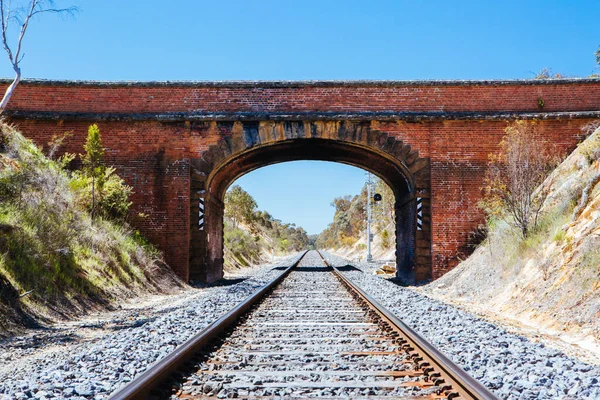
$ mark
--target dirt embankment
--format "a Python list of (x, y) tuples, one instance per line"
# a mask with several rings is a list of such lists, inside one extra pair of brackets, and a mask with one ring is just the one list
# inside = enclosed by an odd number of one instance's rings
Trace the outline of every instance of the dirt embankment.
[[(110, 309), (125, 299), (152, 293), (166, 293), (186, 286), (161, 259), (161, 255), (124, 221), (102, 217), (93, 218), (87, 206), (88, 186), (83, 178), (67, 170), (69, 158), (49, 158), (35, 145), (10, 126), (0, 123), (0, 337), (18, 332), (25, 327), (34, 327), (87, 314), (91, 311)], [(105, 185), (104, 200), (110, 183), (118, 182), (112, 177)]]
[(433, 297), (461, 305), (470, 310), (484, 314), (493, 319), (502, 319), (538, 334), (549, 334), (588, 349), (600, 355), (600, 184), (590, 192), (589, 200), (580, 214), (576, 215), (575, 210), (581, 199), (586, 187), (600, 171), (600, 130), (596, 130), (557, 168), (538, 190), (549, 190), (550, 194), (543, 206), (540, 227), (525, 240), (503, 223), (491, 229), (488, 239), (470, 257), (453, 270), (438, 280), (422, 288), (423, 292)]
[[(343, 246), (336, 248), (326, 249), (326, 251), (340, 257), (351, 260), (362, 261), (366, 261), (366, 236), (362, 235), (352, 246)], [(374, 260), (385, 261), (389, 264), (395, 266), (395, 247), (388, 243), (384, 246), (384, 241), (382, 240), (381, 233), (374, 229), (374, 234), (371, 251)], [(388, 231), (395, 232), (395, 227), (393, 224), (385, 227)]]

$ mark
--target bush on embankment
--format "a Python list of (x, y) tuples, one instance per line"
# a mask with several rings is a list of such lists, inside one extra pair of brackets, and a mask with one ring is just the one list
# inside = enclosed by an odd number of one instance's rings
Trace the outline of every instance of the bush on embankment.
[[(101, 192), (95, 187), (96, 206), (100, 211), (94, 219), (91, 215), (90, 202), (90, 176), (84, 172), (69, 173), (65, 168), (75, 156), (67, 155), (55, 159), (45, 156), (39, 148), (9, 125), (0, 124), (0, 334), (7, 333), (24, 324), (33, 325), (45, 321), (69, 317), (95, 309), (109, 307), (112, 302), (143, 293), (163, 291), (180, 282), (162, 261), (159, 253), (125, 223), (122, 217), (129, 205), (127, 198), (131, 190), (110, 168), (101, 168), (103, 188)], [(54, 155), (56, 148), (55, 144), (51, 149), (50, 156)]]
[[(366, 183), (359, 194), (342, 196), (334, 199), (331, 204), (335, 209), (333, 220), (318, 236), (315, 244), (317, 248), (324, 249), (339, 256), (352, 259), (365, 257), (366, 253), (367, 188)], [(377, 202), (371, 200), (372, 209), (373, 213), (371, 231), (374, 237), (372, 244), (372, 254), (375, 259), (394, 259), (395, 213), (394, 209), (395, 197), (390, 187), (382, 180), (374, 177), (374, 193), (378, 193), (382, 196), (382, 200)]]
[(270, 255), (285, 255), (308, 248), (310, 244), (306, 231), (301, 227), (296, 227), (295, 224), (285, 223), (275, 218), (267, 212), (258, 210), (256, 200), (238, 185), (234, 185), (227, 192), (225, 198), (224, 239), (224, 265), (226, 270), (232, 270), (259, 264), (266, 261)]
[(554, 170), (534, 192), (534, 202), (541, 201), (537, 223), (532, 223), (525, 234), (509, 213), (495, 215), (488, 223), (488, 237), (472, 255), (451, 271), (423, 289), (429, 294), (463, 304), (486, 313), (490, 312), (537, 327), (541, 327), (594, 340), (600, 343), (600, 184), (600, 129), (596, 129), (587, 139)]

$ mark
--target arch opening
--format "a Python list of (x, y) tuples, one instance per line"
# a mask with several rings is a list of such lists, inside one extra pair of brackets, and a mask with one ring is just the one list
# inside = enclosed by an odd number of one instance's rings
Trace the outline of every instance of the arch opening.
[[(368, 256), (377, 263), (395, 263), (395, 197), (390, 187), (380, 179), (361, 168), (337, 162), (303, 160), (280, 163), (259, 168), (236, 179), (227, 190), (225, 196), (224, 241), (224, 259), (225, 277), (237, 275), (239, 270), (249, 264), (268, 260), (270, 255), (284, 255), (293, 251), (301, 251), (313, 245), (318, 249), (329, 250), (350, 260), (365, 260)], [(366, 201), (370, 198), (371, 227), (367, 232), (369, 212)], [(368, 232), (372, 238), (369, 250)], [(247, 242), (247, 248), (239, 245)]]
[[(306, 160), (337, 162), (357, 167), (370, 172), (382, 179), (393, 191), (395, 198), (395, 211), (396, 233), (395, 252), (398, 277), (408, 282), (412, 282), (427, 279), (431, 277), (430, 240), (424, 245), (419, 246), (419, 234), (421, 238), (429, 232), (422, 232), (423, 208), (418, 211), (420, 196), (418, 184), (419, 178), (396, 153), (384, 151), (377, 147), (336, 139), (298, 137), (294, 138), (250, 145), (237, 152), (222, 152), (228, 140), (224, 139), (216, 147), (221, 157), (207, 156), (211, 163), (197, 162), (196, 173), (192, 173), (192, 194), (196, 193), (198, 197), (192, 200), (191, 213), (190, 260), (190, 279), (208, 282), (220, 279), (223, 275), (223, 232), (224, 198), (227, 188), (237, 179), (247, 173), (265, 166), (284, 162)], [(397, 151), (405, 157), (409, 151)], [(203, 165), (208, 172), (198, 172)], [(201, 205), (202, 212), (198, 213), (198, 205)]]

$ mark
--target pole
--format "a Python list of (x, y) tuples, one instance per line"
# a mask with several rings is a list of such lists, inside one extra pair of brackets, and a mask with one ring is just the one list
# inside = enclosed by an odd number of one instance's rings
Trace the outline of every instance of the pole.
[(370, 171), (367, 174), (367, 255), (366, 259), (368, 263), (372, 261), (371, 246), (371, 188), (372, 183)]

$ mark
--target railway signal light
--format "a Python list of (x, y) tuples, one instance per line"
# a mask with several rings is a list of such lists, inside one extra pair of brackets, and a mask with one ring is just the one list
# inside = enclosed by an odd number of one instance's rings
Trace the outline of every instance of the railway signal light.
[(376, 202), (378, 202), (382, 200), (382, 198), (381, 194), (377, 193), (375, 193), (373, 197), (373, 200)]

